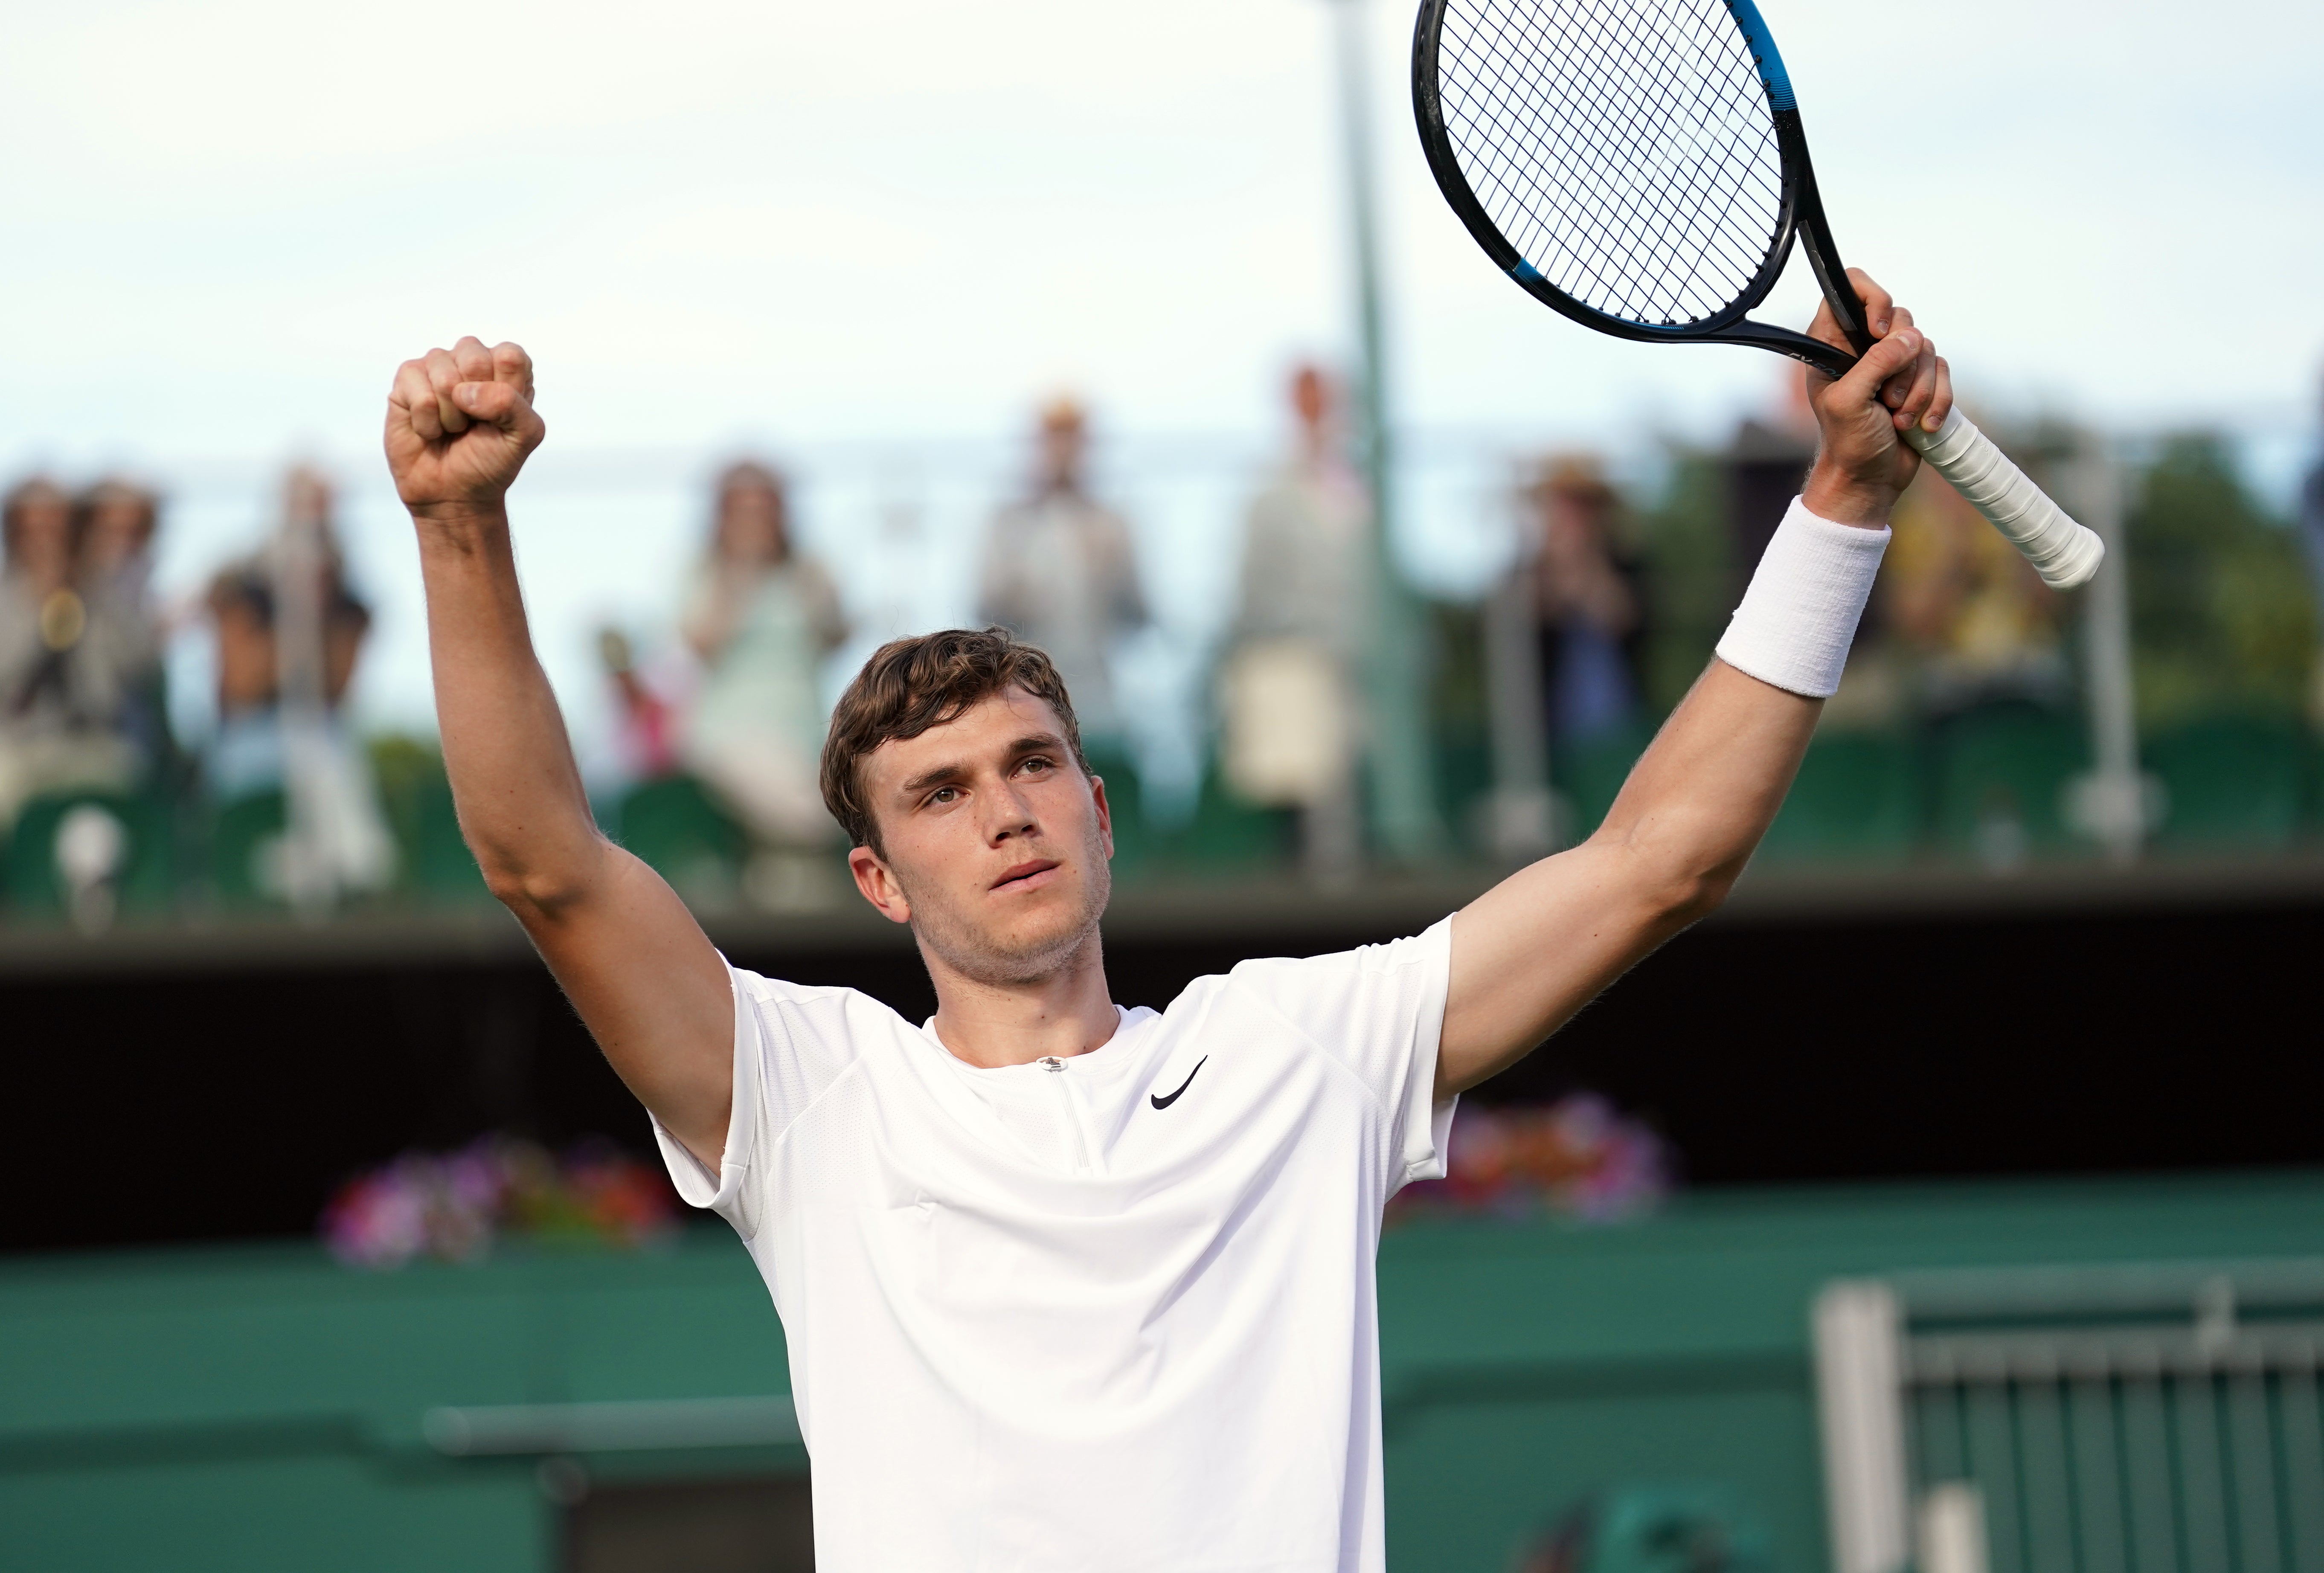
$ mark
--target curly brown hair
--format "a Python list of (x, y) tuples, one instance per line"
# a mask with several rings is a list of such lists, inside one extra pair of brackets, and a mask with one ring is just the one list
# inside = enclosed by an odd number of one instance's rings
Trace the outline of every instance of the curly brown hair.
[(852, 842), (885, 857), (876, 820), (863, 796), (862, 761), (888, 741), (910, 739), (953, 720), (986, 698), (1013, 687), (1047, 703), (1057, 716), (1075, 763), (1085, 777), (1092, 775), (1066, 686), (1047, 653), (997, 625), (980, 630), (956, 629), (893, 640), (873, 652), (835, 708), (821, 761), (820, 784), (825, 803)]

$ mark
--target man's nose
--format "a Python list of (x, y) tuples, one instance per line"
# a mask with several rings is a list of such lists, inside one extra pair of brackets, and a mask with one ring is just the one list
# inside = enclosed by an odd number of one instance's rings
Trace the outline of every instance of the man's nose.
[(1004, 780), (982, 796), (988, 813), (985, 832), (988, 841), (996, 843), (1029, 833), (1037, 828), (1037, 818), (1028, 802), (1012, 781)]

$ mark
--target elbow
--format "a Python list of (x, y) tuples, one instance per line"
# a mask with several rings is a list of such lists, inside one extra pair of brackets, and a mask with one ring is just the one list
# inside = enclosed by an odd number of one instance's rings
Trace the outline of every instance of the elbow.
[(1656, 816), (1628, 820), (1610, 815), (1591, 841), (1618, 860), (1619, 883), (1631, 896), (1641, 928), (1655, 945), (1715, 913), (1724, 904), (1750, 857), (1751, 844), (1738, 845), (1732, 837), (1702, 833), (1698, 827)]
[(1740, 863), (1706, 868), (1700, 865), (1682, 864), (1661, 870), (1646, 884), (1652, 926), (1663, 937), (1674, 934), (1711, 915), (1724, 904), (1740, 872)]
[(590, 860), (583, 867), (527, 865), (473, 848), (488, 892), (529, 926), (537, 921), (552, 922), (585, 902), (599, 880), (598, 860)]

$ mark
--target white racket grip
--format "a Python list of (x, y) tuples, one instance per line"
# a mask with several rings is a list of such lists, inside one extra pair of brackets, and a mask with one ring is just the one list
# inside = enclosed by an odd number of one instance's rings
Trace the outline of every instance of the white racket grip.
[(2045, 583), (2056, 589), (2069, 589), (2088, 582), (2097, 572), (2106, 550), (2099, 537), (2070, 518), (1988, 439), (1955, 405), (1938, 431), (1927, 434), (1916, 424), (1903, 437), (2030, 561)]

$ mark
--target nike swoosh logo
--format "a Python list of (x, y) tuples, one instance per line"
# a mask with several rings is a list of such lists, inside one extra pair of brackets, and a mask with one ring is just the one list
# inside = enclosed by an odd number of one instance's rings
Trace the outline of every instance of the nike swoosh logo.
[(1176, 1090), (1167, 1096), (1150, 1094), (1150, 1100), (1154, 1108), (1159, 1110), (1167, 1108), (1185, 1092), (1207, 1060), (1206, 1054), (1197, 1064), (1184, 1083)]

